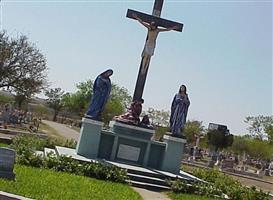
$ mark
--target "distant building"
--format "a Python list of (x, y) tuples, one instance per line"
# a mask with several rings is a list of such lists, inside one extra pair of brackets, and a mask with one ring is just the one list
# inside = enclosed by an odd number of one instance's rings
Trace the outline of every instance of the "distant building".
[(213, 123), (209, 123), (208, 130), (215, 130), (222, 131), (229, 134), (230, 133), (226, 125), (217, 124)]

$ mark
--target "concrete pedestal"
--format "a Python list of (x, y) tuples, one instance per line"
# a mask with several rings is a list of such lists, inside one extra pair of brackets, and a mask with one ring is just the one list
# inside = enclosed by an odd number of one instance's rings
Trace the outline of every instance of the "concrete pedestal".
[(100, 140), (103, 123), (98, 121), (92, 120), (87, 118), (83, 118), (82, 121), (82, 125), (80, 133), (80, 137), (78, 142), (76, 150), (77, 154), (88, 158), (97, 158), (99, 149)]
[[(152, 136), (156, 133), (154, 130), (147, 129), (122, 123), (115, 121), (111, 121), (109, 125), (111, 133), (114, 137), (113, 146), (112, 145), (110, 160), (115, 161), (147, 167), (151, 167), (160, 169), (160, 165), (158, 165), (157, 159), (160, 159), (160, 157), (163, 157), (165, 147), (165, 143), (155, 141), (151, 140)], [(107, 134), (107, 132), (102, 132), (102, 134)]]
[(164, 142), (155, 141), (151, 139), (155, 132), (154, 130), (147, 129), (122, 123), (115, 121), (111, 121), (109, 125), (111, 129), (107, 130), (102, 130), (102, 123), (94, 120), (83, 118), (80, 138), (77, 146), (76, 153), (81, 156), (92, 159), (104, 159), (136, 166), (147, 167), (154, 169), (167, 171), (172, 173), (179, 174), (181, 164), (181, 160), (186, 140), (166, 135), (164, 137)]
[(173, 137), (168, 135), (164, 135), (163, 140), (167, 145), (166, 148), (163, 161), (162, 164), (162, 170), (170, 172), (177, 174), (179, 173), (181, 164), (182, 156), (182, 155), (184, 151), (184, 147), (186, 143), (186, 140), (181, 138)]

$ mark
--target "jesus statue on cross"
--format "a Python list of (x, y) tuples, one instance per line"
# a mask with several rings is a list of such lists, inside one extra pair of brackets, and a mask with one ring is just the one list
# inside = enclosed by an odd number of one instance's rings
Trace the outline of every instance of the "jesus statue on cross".
[(177, 29), (177, 26), (172, 27), (168, 28), (158, 28), (155, 22), (153, 20), (151, 23), (147, 23), (143, 21), (135, 14), (133, 14), (133, 17), (140, 23), (148, 29), (148, 34), (144, 48), (142, 52), (143, 64), (142, 73), (144, 74), (148, 68), (151, 56), (153, 57), (156, 44), (156, 39), (159, 33), (160, 32), (169, 31)]

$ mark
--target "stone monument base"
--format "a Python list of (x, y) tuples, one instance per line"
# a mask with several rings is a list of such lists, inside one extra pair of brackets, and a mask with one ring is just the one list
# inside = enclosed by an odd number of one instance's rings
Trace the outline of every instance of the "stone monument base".
[(151, 168), (154, 169), (167, 171), (173, 173), (178, 174), (180, 170), (182, 156), (186, 140), (167, 135), (163, 137), (163, 142), (156, 141), (151, 139), (155, 132), (154, 130), (139, 127), (122, 123), (115, 121), (111, 121), (109, 125), (111, 129), (107, 130), (103, 130), (102, 127), (103, 123), (86, 118), (82, 118), (82, 125), (79, 142), (77, 143), (76, 153), (81, 156), (91, 159), (104, 159), (127, 164)]

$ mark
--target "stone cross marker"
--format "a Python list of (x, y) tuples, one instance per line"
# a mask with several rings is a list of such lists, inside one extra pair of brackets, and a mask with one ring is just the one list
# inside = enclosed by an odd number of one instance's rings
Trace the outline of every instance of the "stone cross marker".
[[(139, 70), (137, 81), (135, 88), (133, 99), (133, 101), (138, 100), (140, 100), (142, 97), (148, 71), (150, 60), (153, 55), (155, 47), (156, 39), (158, 35), (159, 32), (171, 30), (175, 30), (181, 32), (182, 32), (183, 24), (160, 18), (162, 8), (164, 0), (155, 0), (152, 15), (150, 15), (140, 12), (128, 9), (127, 13), (127, 17), (132, 19), (136, 19), (146, 27), (148, 28), (148, 33), (146, 38), (146, 42), (142, 54), (142, 58)], [(156, 29), (152, 30), (148, 27), (153, 25), (151, 24), (155, 24)], [(162, 27), (166, 29), (164, 29), (156, 28), (158, 27)]]
[(4, 178), (12, 180), (16, 179), (15, 178), (15, 173), (14, 175), (13, 171), (15, 160), (15, 151), (11, 149), (7, 148), (0, 148), (0, 178)]

